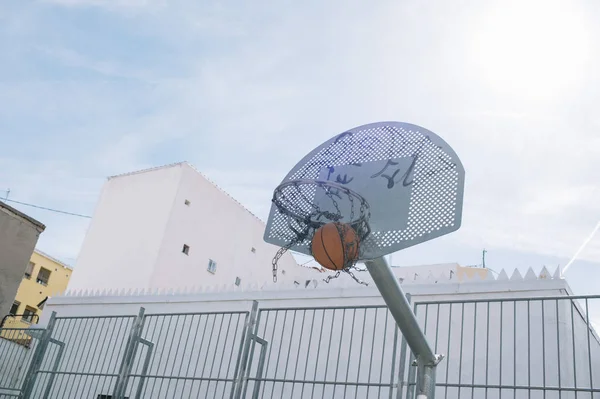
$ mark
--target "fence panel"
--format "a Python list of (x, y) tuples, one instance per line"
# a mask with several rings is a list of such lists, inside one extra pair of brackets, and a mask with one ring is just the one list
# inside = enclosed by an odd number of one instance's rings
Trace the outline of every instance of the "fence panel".
[[(558, 297), (554, 298), (527, 298), (513, 299), (433, 302), (416, 304), (417, 316), (436, 353), (444, 353), (446, 357), (439, 365), (437, 371), (437, 397), (450, 398), (523, 398), (600, 399), (600, 341), (590, 322), (589, 311), (594, 300), (600, 306), (600, 297)], [(412, 377), (409, 383), (414, 384)]]
[(247, 376), (248, 383), (245, 397), (264, 398), (395, 398), (400, 361), (399, 351), (401, 340), (401, 335), (386, 307), (338, 307), (326, 308), (260, 309), (254, 336)]
[(126, 347), (127, 339), (135, 317), (131, 316), (111, 316), (109, 317), (71, 317), (63, 318), (57, 317), (53, 333), (32, 390), (32, 397), (39, 398), (88, 398), (109, 397), (113, 393), (118, 374), (120, 364)]
[(34, 333), (44, 331), (41, 329), (0, 328), (0, 398), (19, 397), (26, 376), (37, 346), (39, 342)]
[(145, 316), (144, 327), (142, 334), (142, 342), (136, 354), (126, 396), (133, 398), (178, 398), (189, 397), (224, 398), (230, 396), (235, 376), (236, 367), (243, 342), (244, 329), (249, 312), (236, 312), (180, 314), (158, 314)]

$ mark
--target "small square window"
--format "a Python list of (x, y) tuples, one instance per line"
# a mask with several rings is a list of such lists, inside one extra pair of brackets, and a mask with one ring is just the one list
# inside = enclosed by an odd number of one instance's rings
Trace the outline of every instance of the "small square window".
[(23, 310), (22, 320), (26, 322), (31, 323), (33, 322), (33, 319), (36, 313), (36, 311), (34, 308), (27, 306), (26, 306), (24, 312)]
[(51, 272), (50, 270), (44, 268), (40, 268), (36, 280), (37, 283), (44, 286), (47, 286), (50, 278)]
[(240, 286), (241, 282), (241, 279), (238, 277), (236, 277), (235, 284), (236, 286)]
[(213, 275), (216, 271), (216, 262), (211, 259), (209, 259), (209, 262), (207, 270), (211, 273), (213, 273)]
[(191, 202), (190, 201), (186, 199), (184, 202), (186, 206), (190, 206)]
[(189, 255), (189, 251), (190, 247), (188, 245), (184, 244), (182, 250), (183, 253), (187, 255)]
[(21, 302), (15, 301), (11, 307), (9, 313), (11, 315), (16, 315), (18, 313), (18, 309), (20, 305), (20, 303)]

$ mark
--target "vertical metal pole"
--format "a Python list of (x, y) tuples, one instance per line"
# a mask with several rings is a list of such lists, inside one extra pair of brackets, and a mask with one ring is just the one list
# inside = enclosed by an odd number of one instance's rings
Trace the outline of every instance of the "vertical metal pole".
[(376, 259), (364, 261), (366, 266), (396, 323), (404, 336), (408, 345), (416, 356), (418, 369), (417, 376), (417, 394), (419, 399), (430, 399), (434, 397), (435, 387), (435, 368), (441, 359), (442, 355), (435, 355), (419, 325), (417, 320), (401, 287), (385, 258), (381, 257)]
[(126, 391), (129, 378), (132, 369), (135, 356), (137, 350), (137, 346), (141, 337), (143, 326), (145, 309), (141, 307), (138, 315), (133, 323), (127, 343), (125, 347), (123, 358), (119, 371), (113, 394), (114, 399), (122, 399), (124, 396)]
[(50, 339), (50, 342), (58, 346), (59, 347), (48, 381), (44, 392), (43, 399), (47, 399), (49, 397), (58, 368), (62, 359), (62, 355), (64, 351), (65, 344), (59, 340)]
[(141, 372), (141, 377), (139, 382), (135, 396), (136, 399), (140, 399), (141, 397), (145, 381), (145, 380), (152, 356), (154, 348), (154, 343), (144, 339), (140, 338), (139, 341), (142, 344), (147, 346), (146, 357), (143, 364)]
[(397, 359), (396, 356), (398, 343), (397, 345), (398, 337), (398, 333), (399, 329), (395, 327), (394, 332), (394, 341), (392, 353), (392, 361), (393, 361), (391, 369), (390, 384), (389, 399), (393, 399), (394, 387), (398, 387), (398, 383), (394, 383), (395, 371), (395, 367)]
[(52, 335), (56, 321), (56, 312), (52, 311), (47, 327), (42, 333), (41, 338), (40, 338), (34, 354), (28, 371), (23, 383), (23, 398), (27, 399), (31, 398), (37, 377), (39, 371)]
[[(400, 360), (398, 376), (398, 388), (397, 395), (396, 399), (401, 399), (403, 393), (404, 387), (405, 369), (407, 361), (407, 344), (404, 336), (402, 336), (400, 354)], [(407, 300), (410, 304), (411, 298), (410, 294), (406, 294)], [(407, 393), (408, 391), (408, 382), (407, 384)], [(407, 377), (407, 382), (409, 380)]]
[(435, 377), (436, 365), (428, 365), (423, 361), (417, 358), (417, 399), (434, 399), (435, 395)]
[(236, 366), (236, 376), (234, 382), (234, 389), (232, 392), (232, 397), (239, 399), (241, 396), (245, 380), (246, 380), (246, 369), (248, 364), (250, 347), (252, 343), (252, 339), (254, 332), (254, 328), (258, 311), (258, 302), (253, 300), (253, 305), (244, 331), (245, 335), (241, 358), (239, 364), (239, 368)]
[(587, 350), (589, 369), (589, 373), (590, 389), (594, 389), (593, 375), (592, 362), (592, 355), (590, 343), (590, 335), (592, 332), (592, 326), (590, 322), (589, 315), (589, 309), (588, 298), (586, 298), (585, 301), (586, 326), (587, 332)]
[[(258, 362), (254, 388), (252, 396), (253, 399), (258, 399), (260, 392), (261, 381), (263, 374), (264, 365), (266, 357), (268, 342), (258, 337), (254, 337), (254, 340), (261, 345), (260, 353), (259, 358), (259, 362)], [(244, 398), (245, 395), (247, 384), (245, 384), (244, 391)]]

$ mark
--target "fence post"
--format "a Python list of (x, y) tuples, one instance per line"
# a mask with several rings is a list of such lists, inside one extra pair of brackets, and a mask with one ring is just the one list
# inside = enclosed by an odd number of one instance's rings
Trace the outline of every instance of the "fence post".
[(437, 364), (423, 362), (422, 359), (417, 358), (417, 399), (434, 399), (435, 395), (436, 380), (435, 375), (436, 368)]
[(56, 321), (56, 312), (52, 311), (51, 315), (46, 328), (42, 333), (32, 359), (23, 384), (23, 398), (27, 399), (31, 398), (37, 377), (39, 371), (52, 335)]
[(246, 369), (248, 364), (250, 347), (252, 343), (252, 337), (254, 333), (254, 327), (255, 327), (258, 310), (258, 302), (253, 300), (253, 305), (244, 331), (245, 335), (241, 358), (234, 383), (234, 390), (232, 390), (232, 397), (238, 399), (241, 397), (245, 378), (246, 380)]
[(116, 399), (123, 399), (126, 391), (129, 378), (132, 368), (139, 341), (140, 340), (144, 322), (144, 318), (145, 308), (141, 307), (138, 315), (134, 321), (130, 333), (125, 349), (114, 391), (112, 396)]
[[(407, 344), (406, 340), (402, 334), (400, 354), (400, 361), (398, 375), (398, 386), (397, 395), (396, 399), (402, 399), (404, 391), (405, 381), (405, 372), (407, 360)], [(406, 398), (409, 398), (408, 393), (410, 388), (411, 372), (413, 369), (409, 364), (409, 371), (408, 375), (406, 379), (406, 383), (407, 393)], [(407, 293), (406, 296), (408, 303), (411, 304), (411, 294)], [(416, 315), (416, 307), (414, 311)]]

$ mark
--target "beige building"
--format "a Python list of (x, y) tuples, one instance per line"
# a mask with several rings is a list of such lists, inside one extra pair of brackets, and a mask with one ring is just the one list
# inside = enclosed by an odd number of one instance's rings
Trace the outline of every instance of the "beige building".
[(4, 319), (4, 323), (3, 327), (10, 328), (25, 328), (32, 324), (37, 323), (48, 298), (65, 292), (73, 271), (71, 267), (50, 256), (36, 249), (31, 256), (29, 263), (26, 269), (9, 313)]

